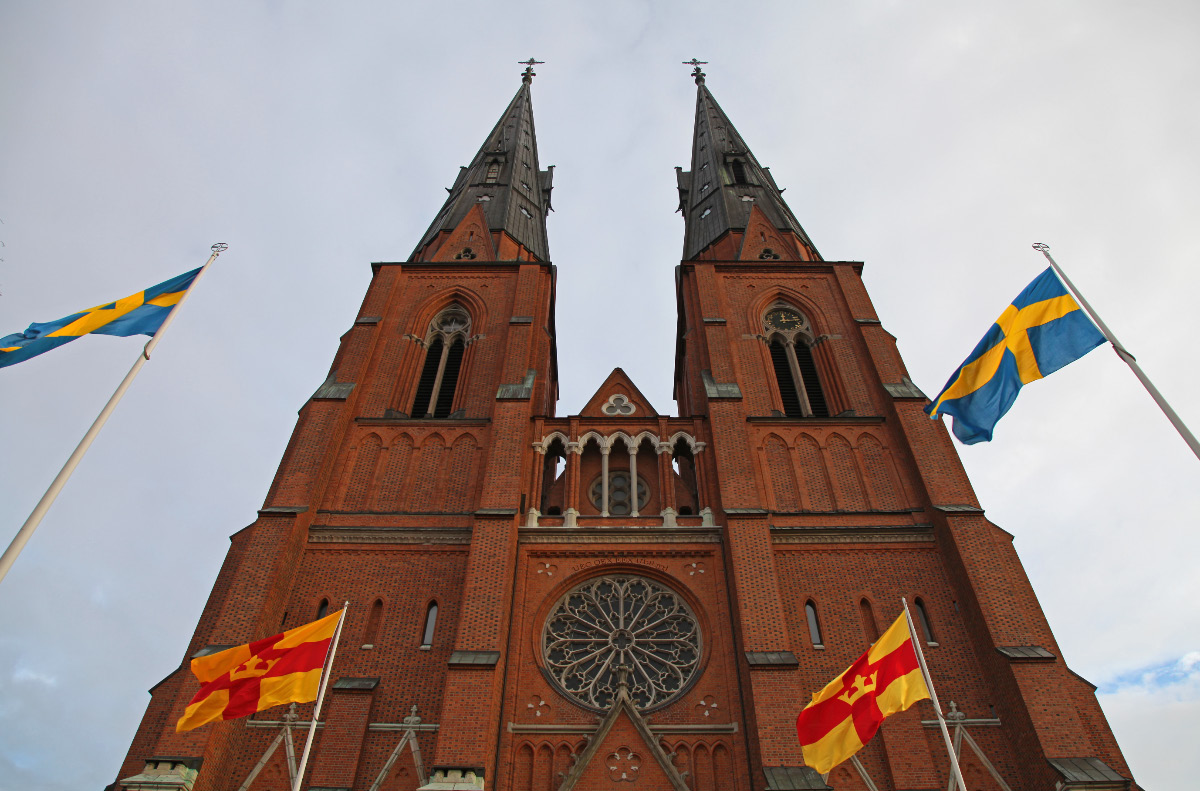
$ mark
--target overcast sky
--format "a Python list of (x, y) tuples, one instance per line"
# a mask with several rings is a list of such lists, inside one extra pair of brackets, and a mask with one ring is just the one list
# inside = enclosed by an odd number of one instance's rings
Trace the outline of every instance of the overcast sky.
[[(233, 533), (255, 519), (301, 406), (324, 379), (341, 335), (353, 322), (374, 261), (404, 260), (519, 84), (519, 59), (544, 59), (533, 87), (541, 165), (557, 165), (549, 239), (557, 277), (562, 414), (576, 413), (613, 366), (623, 366), (660, 411), (673, 413), (674, 271), (683, 246), (672, 167), (687, 164), (696, 91), (681, 60), (708, 59), (708, 83), (827, 260), (865, 260), (864, 280), (917, 385), (933, 395), (1004, 307), (1046, 264), (1029, 245), (1044, 241), (1187, 421), (1200, 430), (1192, 314), (1200, 276), (1200, 6), (1193, 2), (871, 2), (339, 3), (205, 2), (8, 2), (0, 5), (0, 336), (123, 296), (202, 264), (213, 241), (231, 245), (202, 284), (0, 588), (0, 791), (98, 789), (113, 780), (155, 683), (178, 666)], [(1200, 772), (1199, 463), (1109, 348), (1025, 389), (992, 443), (959, 449), (988, 517), (1011, 533), (1071, 669), (1093, 682), (1136, 777), (1149, 788), (1187, 787)], [(19, 527), (136, 356), (143, 341), (93, 336), (0, 372), (0, 545)]]

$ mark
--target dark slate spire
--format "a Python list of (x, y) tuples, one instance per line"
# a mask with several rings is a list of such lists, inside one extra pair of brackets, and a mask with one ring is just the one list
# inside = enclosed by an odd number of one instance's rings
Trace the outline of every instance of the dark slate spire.
[(491, 234), (496, 260), (549, 260), (545, 220), (550, 208), (553, 166), (542, 172), (539, 167), (530, 90), (533, 73), (530, 65), (522, 75), (522, 85), (470, 164), (462, 167), (445, 203), (409, 259), (413, 261), (440, 259), (438, 249), (476, 206), (481, 208)]
[[(705, 85), (705, 75), (697, 64), (692, 74), (697, 84), (697, 103), (690, 173), (676, 167), (680, 202), (685, 221), (684, 261), (699, 258), (736, 259), (743, 246), (742, 237), (751, 221), (753, 207), (760, 209), (768, 226), (790, 240), (784, 247), (795, 245), (795, 250), (768, 251), (764, 258), (777, 257), (805, 260), (822, 260), (795, 216), (785, 202), (768, 169), (760, 164)], [(723, 239), (729, 243), (720, 249), (708, 250)]]

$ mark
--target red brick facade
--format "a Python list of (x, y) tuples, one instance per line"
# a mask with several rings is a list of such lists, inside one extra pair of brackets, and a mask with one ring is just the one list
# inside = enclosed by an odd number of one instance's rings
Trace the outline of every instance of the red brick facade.
[[(855, 262), (824, 262), (806, 237), (763, 212), (761, 196), (744, 225), (733, 224), (678, 267), (679, 334), (675, 392), (679, 417), (661, 415), (618, 368), (577, 416), (555, 417), (554, 268), (531, 244), (488, 219), (478, 205), (427, 238), (409, 262), (377, 265), (358, 318), (343, 338), (327, 383), (306, 403), (258, 519), (237, 533), (186, 654), (256, 639), (314, 619), (322, 602), (350, 608), (305, 786), (370, 790), (405, 733), (405, 718), (416, 705), (420, 768), (409, 745), (395, 758), (379, 789), (414, 791), (425, 773), (431, 788), (447, 788), (447, 770), (474, 770), (473, 786), (503, 791), (673, 788), (657, 749), (692, 790), (786, 788), (780, 769), (804, 765), (793, 723), (809, 696), (843, 670), (899, 614), (901, 597), (924, 604), (933, 631), (925, 651), (944, 706), (953, 700), (986, 759), (1011, 789), (1048, 789), (1066, 778), (1050, 760), (1095, 759), (1126, 778), (1130, 775), (1089, 684), (1068, 670), (1008, 536), (985, 518), (944, 428), (926, 418), (894, 344), (873, 310)], [(586, 767), (579, 764), (603, 714), (562, 693), (547, 668), (542, 638), (551, 609), (575, 586), (604, 574), (643, 577), (671, 590), (695, 616), (702, 644), (696, 672), (668, 703), (646, 714), (652, 745), (630, 715), (619, 714)], [(278, 734), (282, 708), (176, 735), (172, 726), (197, 688), (185, 662), (158, 686), (118, 777), (131, 789), (153, 769), (180, 788), (237, 789)], [(949, 760), (929, 702), (888, 721), (859, 759), (879, 790), (946, 788)], [(807, 319), (806, 343), (830, 417), (786, 416), (764, 313), (783, 302)], [(470, 316), (459, 369), (440, 382), (453, 388), (449, 418), (410, 415), (431, 345), (431, 322), (451, 305)], [(279, 748), (250, 787), (280, 791), (288, 786), (285, 750)], [(970, 789), (1001, 789), (983, 760), (964, 744), (964, 769)], [(835, 789), (866, 789), (866, 780), (847, 762), (827, 777)], [(1000, 648), (1044, 648), (1042, 658), (1005, 655)], [(432, 639), (422, 645), (431, 603), (438, 609)], [(806, 603), (817, 612), (820, 643), (811, 638)], [(609, 514), (603, 504), (603, 469), (610, 471)], [(202, 758), (193, 780), (167, 764), (193, 766)], [(700, 187), (689, 172), (688, 211)], [(482, 148), (479, 184), (491, 185)], [(712, 98), (701, 83), (701, 109)]]

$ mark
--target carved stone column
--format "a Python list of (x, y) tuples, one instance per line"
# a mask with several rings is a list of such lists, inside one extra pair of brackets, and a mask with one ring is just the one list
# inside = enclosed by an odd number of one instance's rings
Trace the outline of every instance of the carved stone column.
[(600, 448), (602, 457), (601, 486), (601, 517), (609, 517), (609, 455), (611, 448), (610, 446), (604, 446)]

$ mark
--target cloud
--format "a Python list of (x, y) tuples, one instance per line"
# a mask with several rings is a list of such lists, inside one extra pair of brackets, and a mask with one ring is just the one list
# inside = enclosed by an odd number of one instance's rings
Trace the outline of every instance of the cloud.
[(57, 678), (53, 676), (27, 668), (19, 668), (14, 671), (12, 678), (13, 683), (17, 684), (34, 683), (49, 687), (56, 687), (58, 683)]
[(1200, 772), (1200, 754), (1195, 749), (1195, 724), (1200, 718), (1200, 651), (1192, 651), (1174, 660), (1119, 674), (1099, 687), (1099, 699), (1111, 723), (1120, 734), (1120, 743), (1133, 774), (1142, 786), (1148, 788), (1177, 786), (1179, 778), (1194, 777)]
[(1098, 695), (1150, 695), (1171, 696), (1179, 702), (1200, 701), (1200, 651), (1192, 651), (1173, 661), (1154, 665), (1120, 674), (1100, 686)]

